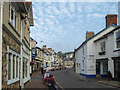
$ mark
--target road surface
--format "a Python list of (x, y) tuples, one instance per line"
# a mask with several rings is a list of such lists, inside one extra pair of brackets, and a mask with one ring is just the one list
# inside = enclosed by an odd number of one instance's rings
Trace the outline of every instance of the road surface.
[(114, 88), (112, 87), (107, 85), (101, 84), (94, 80), (92, 81), (75, 78), (76, 77), (72, 76), (73, 75), (69, 73), (71, 69), (67, 69), (63, 70), (55, 71), (51, 71), (49, 72), (55, 76), (55, 80), (56, 80), (58, 84), (59, 82), (59, 85), (63, 88)]

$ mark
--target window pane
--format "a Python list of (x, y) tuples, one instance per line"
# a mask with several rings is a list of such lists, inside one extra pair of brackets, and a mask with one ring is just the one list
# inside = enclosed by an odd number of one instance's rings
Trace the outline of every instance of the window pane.
[(11, 54), (9, 54), (8, 63), (8, 80), (12, 79), (11, 78)]
[(25, 70), (24, 67), (24, 63), (25, 59), (23, 57), (23, 80), (24, 78), (24, 74)]
[(120, 41), (117, 41), (117, 48), (120, 48)]
[(15, 77), (15, 54), (13, 57), (13, 80)]
[(16, 65), (16, 77), (18, 77), (18, 70), (19, 72), (18, 67), (18, 63), (19, 65), (18, 61), (18, 57), (17, 56)]
[(28, 70), (27, 65), (27, 61), (29, 60), (26, 60), (26, 78), (27, 76), (27, 70), (28, 72), (27, 68)]
[(119, 40), (120, 38), (120, 32), (119, 30), (116, 34), (116, 40)]
[(12, 13), (14, 13), (12, 9), (11, 10), (11, 21), (10, 21), (12, 25), (14, 25), (13, 20), (14, 14)]
[(15, 27), (17, 30), (17, 17), (15, 12)]

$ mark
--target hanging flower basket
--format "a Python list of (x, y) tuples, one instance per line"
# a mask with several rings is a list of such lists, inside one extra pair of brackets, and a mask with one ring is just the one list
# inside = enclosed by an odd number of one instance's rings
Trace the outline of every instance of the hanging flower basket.
[(35, 62), (30, 62), (30, 64), (31, 66), (35, 64)]

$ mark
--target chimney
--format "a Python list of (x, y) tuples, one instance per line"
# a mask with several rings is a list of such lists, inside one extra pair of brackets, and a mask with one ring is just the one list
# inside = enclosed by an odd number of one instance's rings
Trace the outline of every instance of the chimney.
[(86, 35), (86, 40), (87, 40), (93, 36), (94, 36), (94, 32), (88, 32), (87, 30)]
[(52, 50), (52, 48), (48, 48), (48, 50)]
[(46, 49), (46, 45), (43, 45), (42, 49)]
[(117, 24), (117, 14), (110, 14), (105, 17), (106, 19), (106, 27), (107, 27), (112, 24), (118, 25)]

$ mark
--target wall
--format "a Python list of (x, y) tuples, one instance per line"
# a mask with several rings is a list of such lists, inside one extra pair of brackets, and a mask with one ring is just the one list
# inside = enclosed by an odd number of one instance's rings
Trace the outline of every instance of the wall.
[[(87, 66), (87, 70), (88, 68), (87, 72), (88, 70), (88, 74), (96, 74), (96, 62), (95, 57), (96, 53), (94, 52), (96, 52), (95, 45), (94, 41), (99, 38), (105, 34), (109, 32), (115, 28), (116, 27), (113, 26), (106, 28), (106, 30), (105, 30), (101, 33), (93, 38), (87, 42), (87, 58), (88, 56), (87, 63), (88, 61)], [(89, 68), (92, 67), (94, 68), (90, 71)], [(90, 57), (92, 54), (93, 57), (92, 58)]]
[(4, 23), (7, 27), (8, 29), (9, 27), (10, 32), (15, 35), (15, 36), (20, 42), (20, 30), (21, 32), (20, 28), (20, 24), (21, 26), (20, 21), (20, 13), (18, 13), (18, 17), (17, 18), (18, 22), (18, 26), (17, 30), (14, 30), (12, 26), (11, 28), (11, 25), (7, 22), (9, 22), (9, 2), (6, 2), (4, 5), (4, 11), (3, 9), (4, 14), (3, 17), (4, 21), (3, 19), (3, 25)]
[(115, 46), (113, 45), (115, 45), (114, 40), (114, 34), (113, 33), (109, 35), (108, 38), (108, 45), (107, 43), (108, 47), (107, 45), (108, 49), (107, 53), (108, 51), (107, 56), (109, 60), (108, 63), (108, 69), (111, 73), (114, 78), (114, 60), (113, 60), (110, 58), (116, 56), (113, 51), (114, 51), (115, 47), (114, 49)]
[[(2, 64), (3, 66), (2, 81), (2, 88), (19, 88), (20, 83), (19, 85), (20, 82), (18, 81), (12, 84), (8, 85), (7, 82), (7, 77), (6, 79), (7, 75), (7, 69), (6, 71), (7, 66), (7, 62), (8, 64), (6, 54), (7, 49), (7, 45), (9, 45), (11, 49), (12, 49), (17, 52), (20, 53), (20, 46), (15, 40), (15, 38), (11, 37), (5, 30), (4, 28), (3, 33), (3, 37), (2, 35), (3, 39), (3, 43), (2, 41), (3, 46), (2, 51), (3, 49), (2, 56), (3, 60)], [(3, 20), (3, 24), (6, 25), (6, 26), (13, 35), (15, 35), (15, 36), (19, 41), (20, 39), (20, 38), (13, 29), (8, 23), (9, 18), (8, 14), (9, 16), (9, 9), (8, 9), (9, 7), (9, 3), (8, 2), (4, 4), (4, 9), (3, 13), (4, 11), (3, 15), (4, 13), (3, 17), (4, 15)], [(19, 28), (18, 26), (18, 30), (21, 30)], [(19, 31), (18, 33), (20, 34)], [(19, 16), (18, 17), (19, 19)]]

